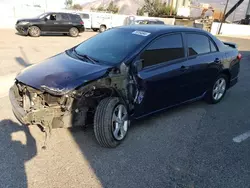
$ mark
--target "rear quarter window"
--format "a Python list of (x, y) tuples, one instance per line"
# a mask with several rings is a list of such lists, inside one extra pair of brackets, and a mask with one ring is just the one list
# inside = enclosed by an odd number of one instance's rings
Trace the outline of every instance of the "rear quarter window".
[(192, 33), (188, 33), (187, 35), (186, 33), (187, 39), (189, 56), (193, 56), (203, 54), (210, 53), (210, 41), (208, 37), (204, 35), (200, 34)]

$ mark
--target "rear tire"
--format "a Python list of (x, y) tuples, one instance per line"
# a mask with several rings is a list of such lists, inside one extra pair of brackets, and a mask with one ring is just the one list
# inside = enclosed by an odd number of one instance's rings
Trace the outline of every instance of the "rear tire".
[(69, 35), (72, 37), (77, 37), (79, 35), (79, 31), (76, 27), (72, 27), (69, 31)]
[(105, 25), (101, 25), (99, 31), (101, 33), (105, 31), (106, 31), (106, 26)]
[(28, 33), (31, 37), (39, 37), (41, 33), (41, 31), (39, 27), (35, 26), (31, 26), (30, 28), (29, 26)]
[(116, 97), (109, 97), (111, 98), (106, 98), (101, 101), (97, 107), (94, 118), (94, 132), (96, 139), (101, 146), (104, 147), (109, 148), (113, 148), (119, 145), (125, 138), (126, 137), (130, 121), (129, 122), (128, 116), (128, 112), (126, 106), (122, 103), (120, 99)]
[(206, 95), (206, 101), (210, 104), (216, 104), (220, 102), (222, 100), (226, 93), (228, 86), (228, 76), (224, 74), (220, 74), (216, 79), (213, 84), (212, 88), (209, 89)]

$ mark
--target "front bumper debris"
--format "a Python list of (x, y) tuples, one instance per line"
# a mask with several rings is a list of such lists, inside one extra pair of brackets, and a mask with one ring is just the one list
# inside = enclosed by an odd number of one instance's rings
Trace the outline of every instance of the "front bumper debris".
[(41, 125), (44, 127), (51, 126), (52, 122), (54, 117), (58, 117), (64, 114), (60, 106), (56, 106), (45, 108), (31, 110), (27, 112), (26, 110), (25, 112), (24, 106), (21, 106), (17, 96), (19, 91), (17, 89), (15, 85), (11, 87), (9, 91), (9, 98), (11, 102), (12, 108), (12, 110), (17, 119), (23, 124), (30, 125)]
[(22, 25), (16, 25), (15, 27), (18, 32), (19, 33), (23, 35), (28, 35), (28, 27), (26, 27)]

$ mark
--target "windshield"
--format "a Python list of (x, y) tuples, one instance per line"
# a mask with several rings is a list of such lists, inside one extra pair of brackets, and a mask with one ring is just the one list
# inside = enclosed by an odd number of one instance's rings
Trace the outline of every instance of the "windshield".
[(44, 13), (39, 15), (35, 18), (40, 18), (40, 19), (46, 16), (47, 14), (48, 13)]
[(85, 41), (79, 45), (75, 48), (76, 53), (80, 55), (87, 55), (92, 58), (101, 61), (109, 63), (114, 64), (121, 62), (125, 57), (135, 49), (136, 49), (139, 44), (142, 43), (149, 34), (150, 33), (142, 32), (135, 32), (131, 30), (115, 28), (117, 29), (114, 29), (108, 30), (93, 37)]

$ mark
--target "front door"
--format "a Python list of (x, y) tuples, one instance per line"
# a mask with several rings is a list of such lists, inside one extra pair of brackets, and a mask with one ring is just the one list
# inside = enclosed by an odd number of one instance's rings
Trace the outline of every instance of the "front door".
[(163, 36), (156, 39), (149, 44), (145, 51), (141, 53), (137, 60), (142, 60), (142, 69), (136, 75), (137, 84), (139, 87), (139, 93), (136, 101), (135, 110), (134, 116), (137, 118), (168, 107), (181, 103), (182, 96), (185, 92), (183, 86), (183, 76), (185, 72), (183, 68), (183, 63), (185, 62), (186, 58), (184, 47), (182, 33), (176, 33)]
[(57, 30), (58, 26), (58, 24), (56, 18), (57, 15), (54, 13), (50, 13), (52, 14), (48, 14), (46, 17), (46, 24), (45, 22), (43, 29), (44, 27), (43, 31), (48, 32), (55, 32)]

